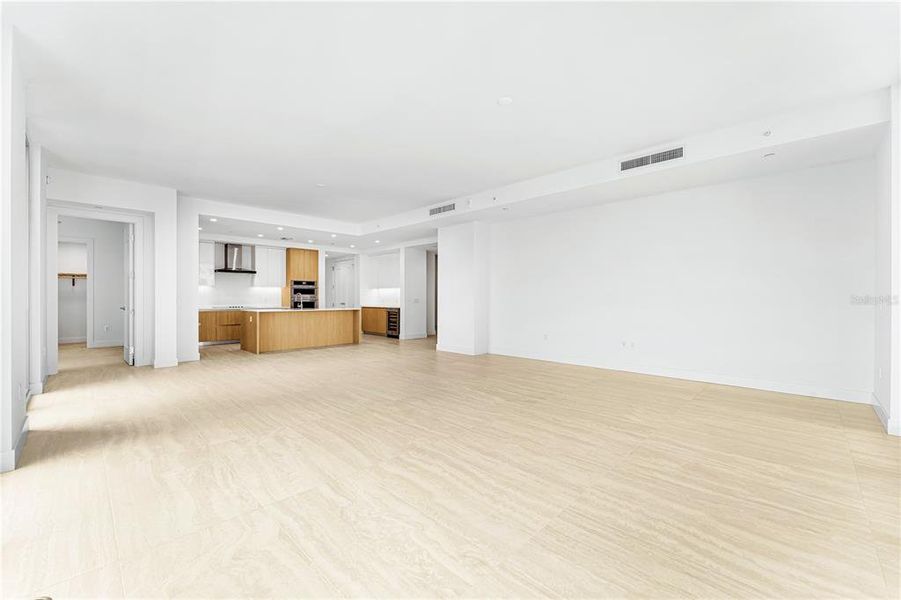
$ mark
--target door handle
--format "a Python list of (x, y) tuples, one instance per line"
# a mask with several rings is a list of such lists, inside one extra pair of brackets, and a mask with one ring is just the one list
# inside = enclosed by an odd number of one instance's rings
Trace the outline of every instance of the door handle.
[(119, 307), (120, 310), (125, 311), (126, 309), (126, 305), (125, 307), (124, 305)]

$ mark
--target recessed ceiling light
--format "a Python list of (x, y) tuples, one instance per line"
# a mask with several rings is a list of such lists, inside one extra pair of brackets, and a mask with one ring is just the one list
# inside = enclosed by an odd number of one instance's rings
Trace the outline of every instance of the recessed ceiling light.
[(218, 219), (214, 217), (210, 217), (209, 220), (211, 222), (217, 222), (218, 220)]
[(380, 244), (381, 243), (380, 240), (375, 240), (376, 245), (377, 244)]
[(277, 230), (281, 231), (284, 230), (284, 227), (280, 226), (279, 227), (278, 225)]
[(264, 234), (260, 233), (259, 234), (258, 232), (257, 237), (264, 237)]
[(317, 183), (316, 186), (317, 187), (323, 188), (326, 187), (326, 184), (322, 183)]
[(763, 137), (767, 137), (771, 136), (772, 132), (771, 130), (767, 130), (762, 133)]
[(204, 229), (200, 226), (198, 226), (198, 230), (200, 231)]
[(497, 104), (502, 106), (506, 106), (512, 104), (513, 102), (513, 98), (509, 96), (502, 96), (497, 99)]
[(331, 234), (331, 238), (336, 238), (337, 236), (337, 234), (333, 234), (335, 233)]
[(327, 253), (325, 253), (324, 256), (327, 257), (330, 255)]
[(767, 158), (775, 156), (775, 152), (770, 152), (763, 155), (763, 158)]
[(355, 245), (354, 244), (350, 244), (349, 247), (351, 248), (355, 248)]
[(307, 242), (311, 244), (314, 243), (314, 240), (310, 239), (308, 239)]

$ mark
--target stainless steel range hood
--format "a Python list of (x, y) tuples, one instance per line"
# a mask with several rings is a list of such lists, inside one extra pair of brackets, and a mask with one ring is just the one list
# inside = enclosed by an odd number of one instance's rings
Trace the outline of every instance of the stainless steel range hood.
[(255, 274), (255, 247), (250, 245), (223, 243), (217, 242), (215, 249), (215, 272), (220, 273), (242, 273)]

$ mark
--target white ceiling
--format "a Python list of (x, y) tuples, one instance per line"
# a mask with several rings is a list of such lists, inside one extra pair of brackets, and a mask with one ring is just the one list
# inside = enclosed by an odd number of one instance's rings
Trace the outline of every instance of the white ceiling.
[[(22, 34), (31, 137), (44, 144), (60, 166), (174, 187), (188, 194), (318, 216), (360, 222), (631, 151), (679, 137), (837, 97), (887, 86), (898, 77), (898, 4), (745, 3), (737, 4), (554, 3), (458, 4), (179, 3), (5, 4), (3, 10)], [(496, 103), (501, 95), (514, 98), (508, 107)]]
[(217, 239), (222, 240), (238, 238), (254, 241), (259, 244), (274, 243), (280, 245), (314, 247), (337, 253), (341, 252), (354, 253), (374, 251), (418, 239), (434, 238), (436, 234), (435, 226), (424, 225), (381, 232), (377, 234), (355, 235), (335, 234), (331, 232), (293, 227), (271, 223), (266, 223), (204, 214), (199, 217), (200, 236), (207, 239)]

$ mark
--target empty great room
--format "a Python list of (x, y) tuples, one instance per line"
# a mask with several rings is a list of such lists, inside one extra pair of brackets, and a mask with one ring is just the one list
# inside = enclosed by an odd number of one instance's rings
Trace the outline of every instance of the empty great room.
[(3, 2), (0, 6), (0, 592), (2, 598), (266, 599), (398, 598), (895, 599), (901, 591), (901, 3), (886, 2)]

